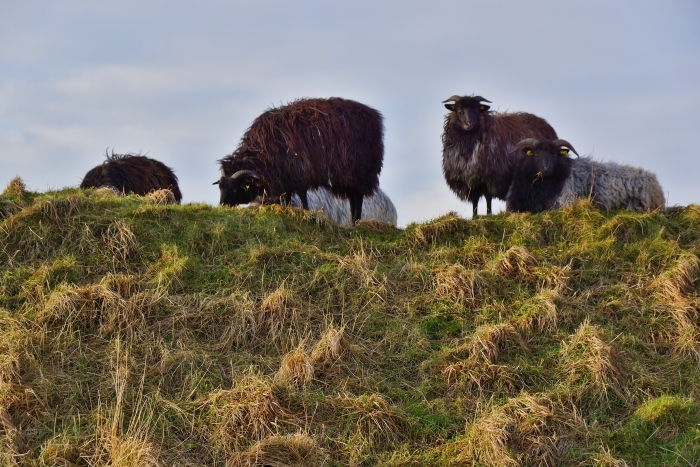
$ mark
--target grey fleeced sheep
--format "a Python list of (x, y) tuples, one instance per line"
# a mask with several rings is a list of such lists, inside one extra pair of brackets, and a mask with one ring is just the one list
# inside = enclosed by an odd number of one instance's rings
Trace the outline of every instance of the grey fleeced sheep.
[[(334, 222), (342, 226), (353, 226), (349, 200), (336, 197), (327, 189), (323, 187), (318, 188), (307, 192), (309, 209), (316, 210), (320, 210), (330, 219)], [(376, 191), (371, 195), (364, 198), (361, 219), (364, 220), (375, 220), (384, 223), (390, 224), (395, 226), (397, 222), (397, 212), (393, 203), (386, 193), (377, 187)], [(294, 195), (291, 202), (292, 206), (302, 208), (302, 203), (298, 196)]]
[(518, 212), (538, 212), (548, 209), (558, 209), (574, 203), (578, 199), (590, 199), (594, 205), (604, 210), (625, 209), (635, 211), (648, 211), (665, 207), (665, 197), (655, 174), (640, 168), (609, 162), (595, 161), (588, 157), (573, 159), (567, 157), (569, 150), (576, 152), (568, 142), (560, 139), (552, 141), (546, 140), (540, 141), (531, 138), (522, 141), (513, 149), (522, 153), (523, 157), (516, 168), (511, 186), (506, 198), (506, 210)]
[[(328, 189), (322, 187), (307, 191), (308, 206), (309, 210), (321, 210), (324, 215), (337, 224), (343, 226), (353, 226), (349, 200), (334, 196)], [(373, 220), (393, 225), (397, 224), (397, 212), (393, 203), (386, 193), (378, 186), (374, 194), (364, 198), (361, 220)], [(291, 199), (291, 206), (297, 208), (303, 208), (301, 200), (295, 193)], [(250, 206), (272, 202), (268, 199), (257, 198)]]

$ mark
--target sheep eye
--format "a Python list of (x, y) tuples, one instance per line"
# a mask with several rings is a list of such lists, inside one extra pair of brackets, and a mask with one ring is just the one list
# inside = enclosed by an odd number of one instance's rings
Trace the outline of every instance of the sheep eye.
[(562, 156), (567, 156), (569, 154), (569, 150), (567, 149), (563, 149), (563, 148), (559, 150), (559, 155)]
[(533, 156), (534, 154), (533, 150), (529, 149), (525, 151), (525, 154), (528, 156)]

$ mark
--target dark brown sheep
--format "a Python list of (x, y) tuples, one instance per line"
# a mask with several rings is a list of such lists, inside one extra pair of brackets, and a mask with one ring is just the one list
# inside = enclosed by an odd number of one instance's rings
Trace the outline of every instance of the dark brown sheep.
[(83, 179), (80, 185), (81, 189), (91, 188), (110, 187), (120, 193), (133, 193), (142, 196), (159, 189), (170, 189), (178, 204), (182, 197), (178, 184), (178, 180), (171, 168), (156, 160), (137, 154), (116, 154), (106, 155), (106, 160), (100, 165), (90, 170)]
[(349, 199), (353, 222), (360, 219), (363, 197), (375, 193), (383, 161), (383, 129), (382, 116), (378, 111), (355, 101), (339, 98), (296, 100), (282, 107), (269, 109), (255, 119), (243, 136), (237, 149), (230, 155), (221, 160), (221, 178), (217, 181), (221, 194), (220, 203), (226, 205), (246, 204), (261, 196), (284, 199), (288, 205), (294, 193), (300, 197), (303, 207), (308, 210), (307, 190), (326, 186), (334, 195)]
[(533, 138), (553, 140), (557, 138), (556, 132), (544, 119), (528, 113), (491, 112), (486, 104), (491, 102), (480, 96), (459, 96), (455, 95), (444, 101), (445, 107), (451, 111), (445, 118), (442, 138), (443, 146), (443, 172), (448, 185), (460, 199), (470, 201), (473, 206), (473, 216), (477, 215), (478, 200), (483, 195), (487, 200), (487, 213), (491, 214), (491, 197), (505, 198), (512, 180), (515, 164), (523, 156), (519, 153), (510, 154), (512, 150), (523, 138)]

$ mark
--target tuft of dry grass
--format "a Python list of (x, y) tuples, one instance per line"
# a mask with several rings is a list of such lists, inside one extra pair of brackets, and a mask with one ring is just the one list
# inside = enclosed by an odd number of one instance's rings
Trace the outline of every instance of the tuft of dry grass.
[(458, 449), (454, 460), (469, 465), (479, 465), (497, 467), (505, 467), (526, 465), (553, 466), (559, 465), (572, 438), (576, 436), (580, 428), (572, 417), (568, 416), (563, 410), (550, 400), (541, 396), (524, 393), (517, 397), (509, 399), (504, 405), (496, 407), (480, 416), (472, 423), (467, 426), (465, 437), (454, 443), (453, 449)]
[(416, 245), (425, 246), (433, 242), (438, 240), (444, 236), (456, 231), (465, 226), (467, 221), (459, 216), (456, 212), (450, 212), (443, 216), (426, 224), (416, 226), (413, 232), (413, 239)]
[(476, 299), (482, 295), (482, 291), (485, 287), (485, 283), (478, 271), (468, 270), (458, 263), (445, 268), (439, 269), (433, 273), (432, 278), (433, 289), (438, 296), (446, 297), (453, 301), (460, 303), (473, 303)]
[(296, 416), (283, 407), (270, 382), (259, 376), (246, 376), (236, 382), (233, 388), (227, 390), (221, 389), (212, 391), (202, 405), (211, 413), (210, 422), (206, 424), (208, 443), (227, 454), (247, 447), (251, 441), (261, 441), (270, 436), (281, 435), (280, 430), (285, 426), (297, 430), (301, 422)]
[(556, 289), (546, 289), (542, 290), (526, 303), (522, 308), (523, 313), (513, 319), (515, 327), (523, 332), (536, 338), (544, 334), (550, 335), (556, 331), (558, 327), (558, 314), (556, 302), (560, 297), (560, 292)]
[(109, 225), (103, 236), (103, 241), (107, 250), (111, 252), (113, 258), (116, 263), (126, 266), (127, 260), (133, 256), (138, 251), (139, 245), (137, 239), (128, 223), (122, 220), (117, 220)]
[(306, 467), (319, 466), (325, 463), (326, 457), (321, 449), (312, 437), (305, 433), (297, 433), (282, 436), (274, 435), (257, 442), (247, 450), (233, 454), (227, 463), (227, 467)]
[(677, 260), (674, 266), (661, 273), (652, 283), (656, 301), (671, 314), (676, 327), (673, 333), (672, 344), (675, 353), (691, 357), (700, 362), (700, 325), (698, 321), (700, 317), (700, 304), (696, 298), (689, 296), (693, 291), (694, 282), (700, 274), (700, 258), (691, 253), (683, 253)]
[(95, 193), (102, 195), (104, 195), (121, 196), (123, 193), (119, 191), (114, 187), (108, 186), (103, 186), (94, 189)]
[(498, 364), (501, 354), (508, 349), (518, 348), (528, 351), (527, 345), (515, 327), (509, 323), (501, 323), (493, 325), (483, 325), (475, 331), (466, 343), (448, 351), (448, 357), (467, 357), (448, 365), (442, 370), (442, 374), (447, 380), (448, 385), (457, 384), (458, 387), (464, 387), (468, 389), (477, 389), (480, 394), (496, 385), (512, 390), (515, 384), (514, 378), (507, 366)]
[(561, 365), (563, 372), (568, 375), (569, 383), (573, 386), (593, 387), (596, 392), (607, 398), (608, 387), (624, 400), (629, 399), (625, 385), (626, 375), (624, 361), (621, 354), (610, 342), (605, 340), (603, 330), (598, 326), (590, 324), (590, 319), (586, 318), (576, 331), (562, 344), (561, 351), (562, 360)]
[(471, 356), (466, 359), (449, 365), (443, 369), (442, 374), (446, 377), (448, 385), (456, 385), (459, 389), (476, 390), (480, 396), (497, 385), (510, 391), (514, 389), (515, 385), (515, 379), (506, 365), (501, 365), (485, 362), (477, 357)]
[(321, 373), (326, 377), (332, 377), (337, 376), (338, 370), (338, 363), (344, 355), (360, 356), (361, 352), (360, 348), (352, 343), (346, 336), (345, 330), (345, 326), (338, 327), (330, 325), (316, 344), (311, 352), (310, 359), (317, 373)]
[[(155, 309), (167, 301), (167, 297), (158, 288), (136, 293), (127, 281), (121, 282), (119, 276), (107, 276), (106, 280), (97, 284), (82, 286), (67, 285), (57, 287), (48, 297), (39, 310), (36, 321), (38, 325), (47, 329), (47, 334), (52, 334), (59, 338), (64, 335), (72, 335), (78, 330), (94, 332), (103, 337), (116, 333), (124, 333), (130, 336), (144, 328), (147, 318)], [(111, 287), (116, 285), (119, 290), (115, 291)], [(122, 291), (129, 295), (121, 295)]]
[(615, 458), (612, 454), (607, 446), (601, 444), (600, 451), (591, 457), (591, 467), (628, 467), (628, 464), (622, 459)]
[(129, 350), (123, 350), (121, 342), (117, 338), (112, 361), (112, 375), (115, 392), (114, 405), (106, 408), (102, 405), (98, 406), (96, 435), (83, 449), (86, 453), (81, 456), (92, 466), (102, 466), (125, 467), (132, 466), (159, 467), (164, 465), (160, 459), (160, 449), (152, 440), (155, 421), (154, 410), (151, 403), (143, 395), (143, 378), (138, 388), (132, 405), (127, 404), (127, 396), (130, 390)]
[(2, 193), (3, 196), (23, 196), (27, 192), (25, 184), (21, 178), (17, 176), (11, 180), (5, 189)]
[(295, 349), (283, 356), (279, 369), (275, 375), (274, 383), (289, 387), (305, 387), (311, 384), (314, 376), (315, 369), (311, 359), (305, 350), (305, 343), (303, 340)]
[(356, 427), (357, 441), (363, 444), (360, 448), (378, 447), (387, 443), (396, 442), (407, 435), (408, 424), (404, 415), (393, 406), (380, 394), (373, 393), (368, 395), (364, 394), (358, 397), (350, 396), (328, 397), (327, 401), (334, 407), (342, 412), (342, 418)]
[(525, 246), (513, 246), (507, 250), (500, 256), (496, 262), (495, 267), (496, 272), (501, 275), (506, 277), (536, 280), (537, 274), (538, 261)]
[(519, 347), (527, 351), (527, 345), (518, 331), (512, 324), (506, 322), (497, 324), (479, 326), (466, 343), (448, 352), (452, 355), (458, 355), (466, 353), (468, 357), (478, 358), (481, 362), (496, 363), (499, 359), (502, 352), (508, 349)]
[(249, 334), (256, 339), (265, 339), (276, 342), (295, 333), (301, 335), (299, 327), (302, 326), (304, 317), (295, 298), (295, 294), (283, 282), (263, 299), (257, 307), (245, 311), (244, 322)]
[(159, 190), (154, 190), (146, 194), (145, 198), (153, 202), (158, 205), (162, 205), (177, 204), (177, 201), (173, 192), (169, 189), (157, 189)]

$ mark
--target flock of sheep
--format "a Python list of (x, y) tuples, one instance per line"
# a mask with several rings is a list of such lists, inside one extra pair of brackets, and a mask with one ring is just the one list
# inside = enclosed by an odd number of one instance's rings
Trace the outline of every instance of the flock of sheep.
[[(319, 209), (339, 225), (353, 225), (358, 219), (372, 219), (396, 225), (396, 210), (390, 199), (378, 186), (383, 160), (383, 122), (380, 112), (358, 102), (340, 98), (300, 99), (283, 106), (269, 109), (254, 120), (233, 152), (219, 161), (221, 176), (214, 184), (220, 186), (220, 204), (232, 206), (244, 204), (277, 203), (310, 209)], [(544, 119), (528, 113), (492, 112), (482, 96), (454, 96), (443, 102), (450, 112), (445, 116), (443, 136), (443, 172), (448, 185), (460, 199), (471, 202), (475, 217), (479, 200), (483, 195), (490, 215), (492, 197), (506, 200), (506, 211), (533, 212), (560, 208), (584, 197), (604, 210), (621, 209), (648, 211), (665, 207), (664, 195), (655, 175), (642, 169), (609, 162), (597, 162), (586, 157), (580, 158), (570, 143), (558, 137), (555, 131)], [(81, 182), (80, 188), (108, 188), (117, 192), (144, 195), (154, 190), (169, 189), (175, 202), (180, 202), (181, 195), (174, 172), (162, 163), (141, 155), (112, 155), (99, 166), (89, 171)], [(570, 152), (577, 155), (576, 159), (568, 157)]]

